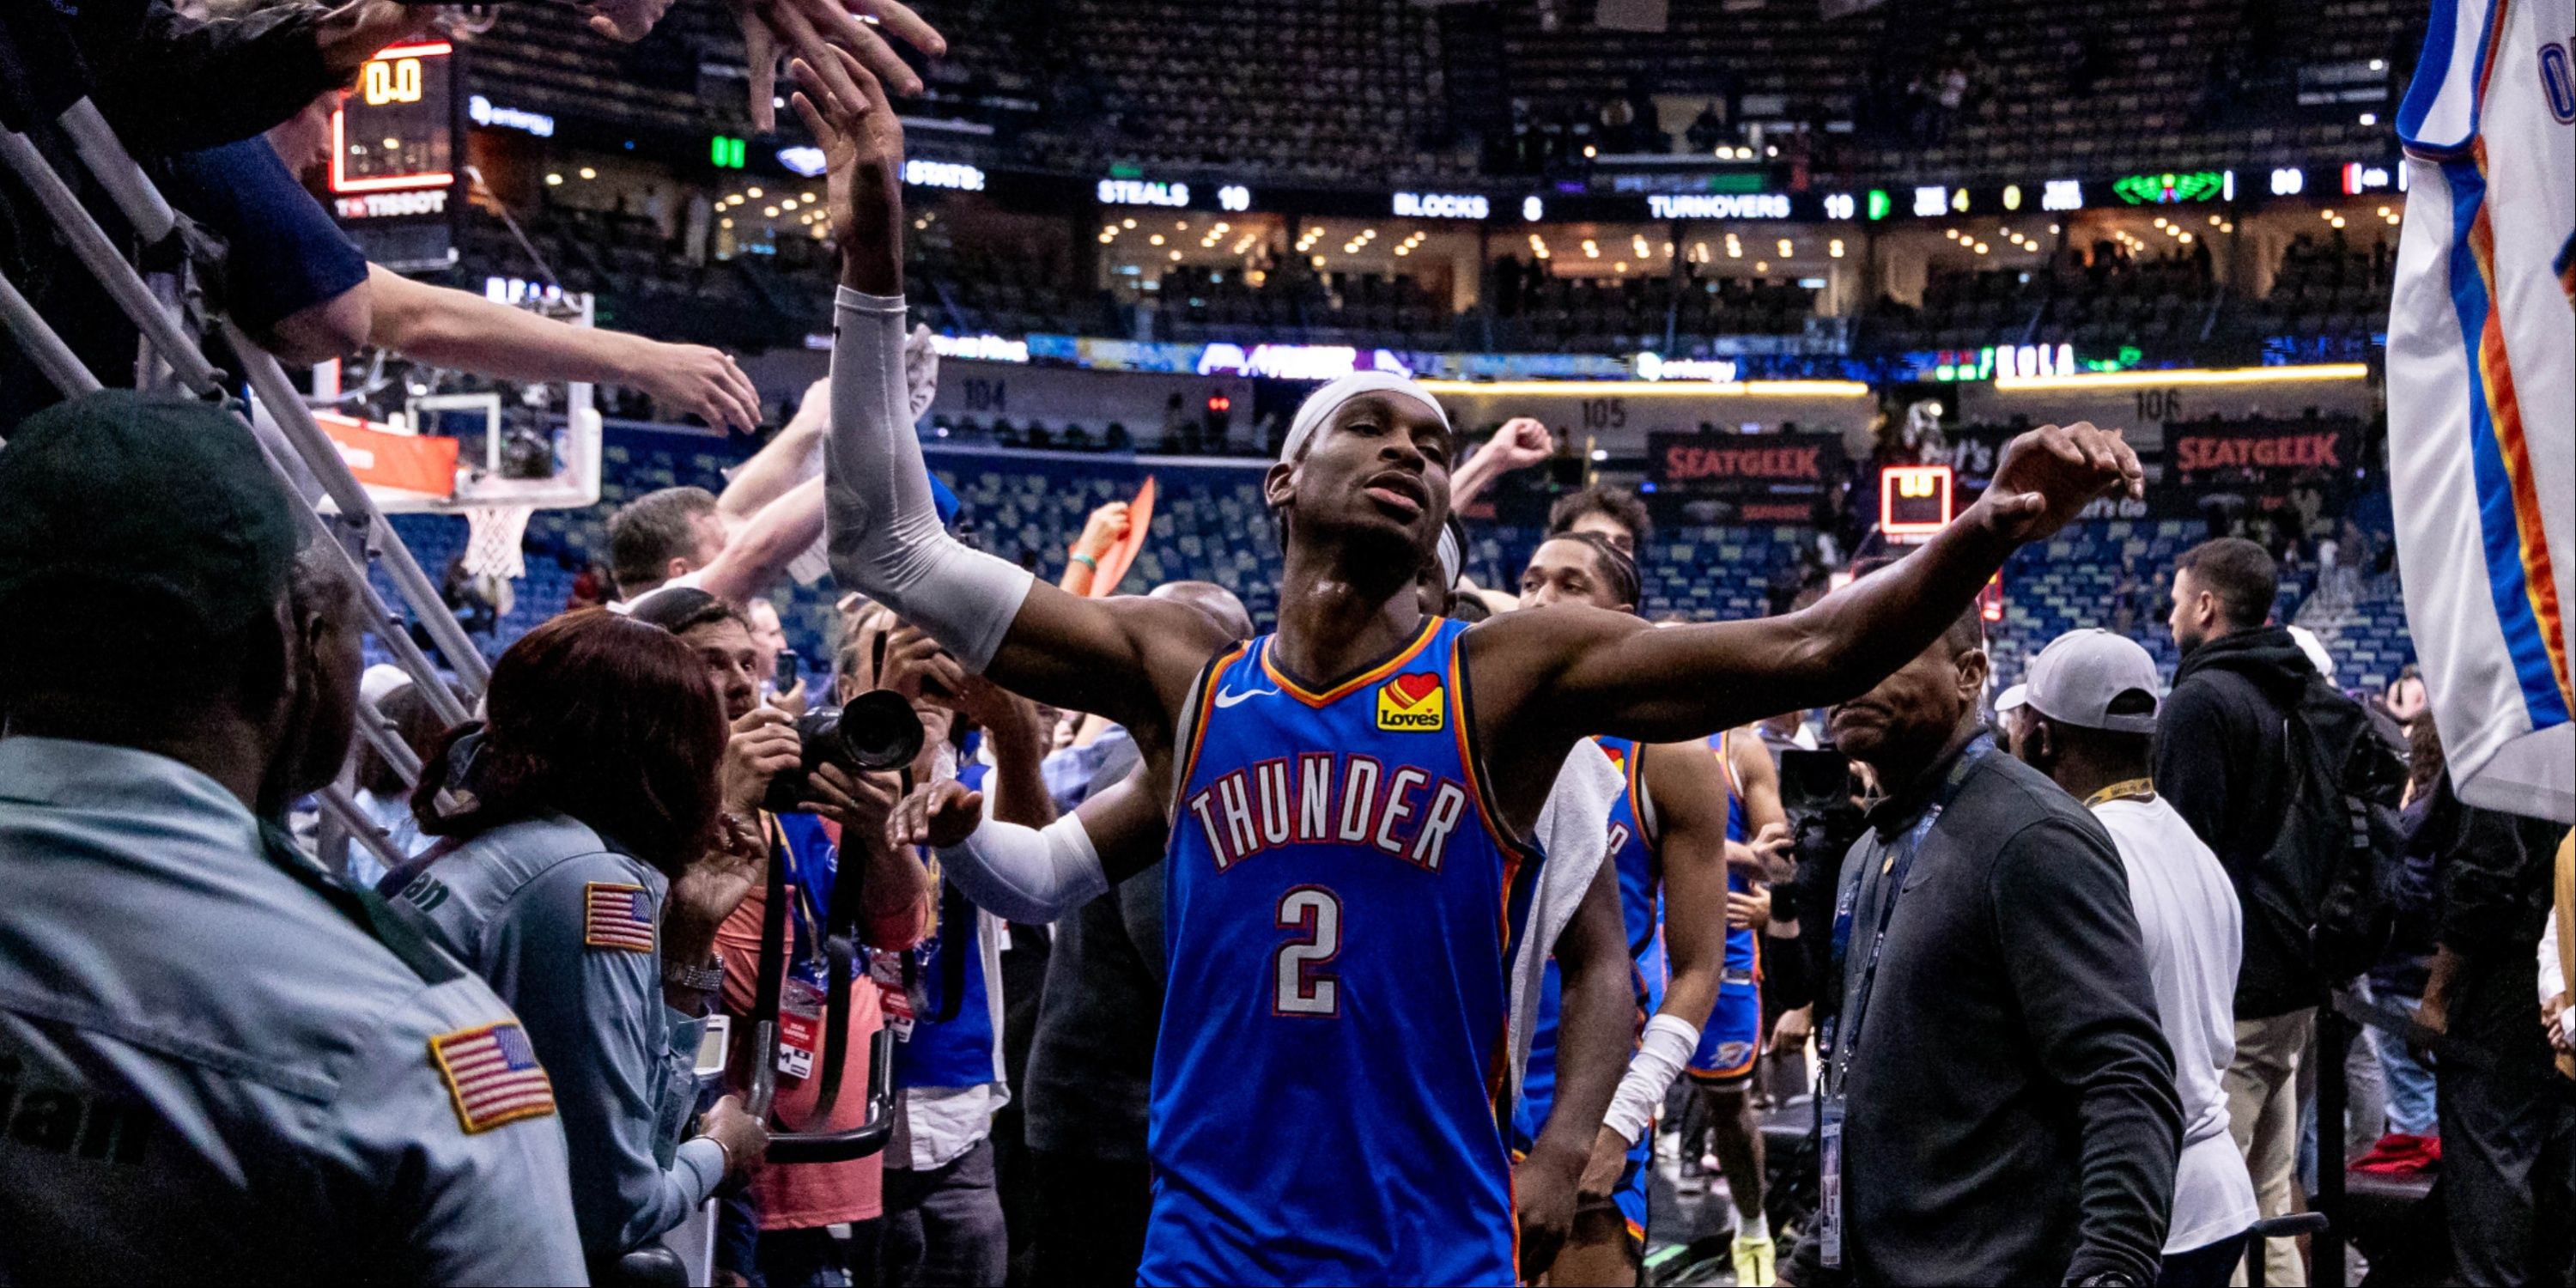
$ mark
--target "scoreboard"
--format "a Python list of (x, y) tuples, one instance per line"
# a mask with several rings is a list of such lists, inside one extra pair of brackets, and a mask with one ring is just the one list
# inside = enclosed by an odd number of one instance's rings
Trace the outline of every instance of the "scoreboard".
[(355, 85), (332, 116), (332, 149), (327, 181), (333, 214), (373, 259), (395, 269), (443, 268), (452, 263), (456, 221), (463, 198), (457, 50), (449, 41), (429, 41), (387, 47), (362, 65)]

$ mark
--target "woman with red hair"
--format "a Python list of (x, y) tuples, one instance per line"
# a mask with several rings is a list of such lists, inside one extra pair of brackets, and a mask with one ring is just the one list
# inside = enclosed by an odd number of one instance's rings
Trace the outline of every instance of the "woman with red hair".
[[(424, 832), (443, 840), (386, 881), (398, 907), (423, 922), (516, 1010), (559, 1107), (569, 1148), (576, 1220), (595, 1280), (622, 1255), (676, 1227), (727, 1178), (758, 1168), (767, 1134), (730, 1096), (707, 1111), (693, 1139), (679, 1139), (696, 1100), (695, 1064), (707, 1010), (714, 932), (747, 892), (764, 854), (756, 830), (721, 811), (718, 775), (728, 731), (719, 699), (697, 657), (668, 632), (592, 608), (553, 619), (520, 638), (494, 665), (485, 720), (448, 731), (413, 803)], [(511, 1105), (481, 1092), (482, 1068), (453, 1067), (460, 1100), (505, 1121)]]

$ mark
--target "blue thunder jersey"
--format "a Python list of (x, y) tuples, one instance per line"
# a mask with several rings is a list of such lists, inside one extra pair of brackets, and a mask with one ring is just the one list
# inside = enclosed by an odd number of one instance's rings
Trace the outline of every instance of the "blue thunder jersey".
[[(1760, 956), (1758, 935), (1750, 929), (1728, 928), (1719, 996), (1686, 1072), (1702, 1081), (1732, 1082), (1750, 1074), (1762, 1032), (1760, 1001)], [(1750, 834), (1741, 787), (1730, 758), (1730, 732), (1721, 732), (1707, 741), (1724, 774), (1728, 791), (1727, 840), (1740, 843), (1749, 841)], [(1730, 865), (1727, 880), (1730, 893), (1752, 893), (1754, 883)]]
[[(1611, 809), (1608, 852), (1618, 877), (1623, 917), (1632, 961), (1640, 1026), (1660, 1009), (1668, 975), (1662, 940), (1661, 865), (1659, 843), (1645, 828), (1639, 745), (1629, 740), (1604, 737), (1595, 741), (1621, 770), (1628, 787)], [(1553, 956), (1546, 963), (1521, 1095), (1513, 1116), (1514, 1146), (1523, 1153), (1532, 1147), (1552, 1111), (1554, 1046), (1561, 1005), (1561, 975)], [(1629, 1149), (1629, 1164), (1612, 1196), (1634, 1238), (1643, 1243), (1646, 1223), (1646, 1167), (1651, 1163), (1652, 1133), (1646, 1133)]]
[(1156, 1180), (1140, 1280), (1144, 1283), (1516, 1283), (1516, 1224), (1502, 1106), (1509, 967), (1525, 928), (1541, 857), (1499, 831), (1472, 744), (1469, 685), (1458, 642), (1466, 624), (1435, 618), (1393, 658), (1319, 692), (1300, 685), (1272, 660), (1274, 636), (1232, 648), (1209, 664), (1185, 714), (1166, 879), (1167, 988), (1156, 1053), (1149, 1144)]
[[(1661, 937), (1661, 864), (1659, 848), (1641, 824), (1640, 759), (1635, 742), (1603, 736), (1595, 741), (1624, 774), (1628, 788), (1614, 804), (1610, 815), (1609, 854), (1619, 880), (1622, 912), (1632, 959), (1640, 1026), (1659, 1009), (1668, 979)], [(1547, 962), (1515, 1124), (1519, 1144), (1526, 1148), (1546, 1121), (1552, 1107), (1554, 1042), (1559, 1016), (1561, 979), (1553, 957)]]

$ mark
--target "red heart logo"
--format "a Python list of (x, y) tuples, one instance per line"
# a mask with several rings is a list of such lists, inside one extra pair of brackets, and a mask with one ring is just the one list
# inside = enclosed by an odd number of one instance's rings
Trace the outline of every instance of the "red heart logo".
[(1410, 673), (1398, 677), (1387, 686), (1387, 692), (1400, 708), (1410, 709), (1440, 689), (1440, 679), (1436, 673)]

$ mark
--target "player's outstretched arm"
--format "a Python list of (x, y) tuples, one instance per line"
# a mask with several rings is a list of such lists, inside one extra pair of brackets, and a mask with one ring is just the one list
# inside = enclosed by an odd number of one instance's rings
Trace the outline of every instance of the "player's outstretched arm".
[(2080, 424), (2026, 432), (2008, 446), (1990, 491), (1924, 548), (1796, 613), (1762, 619), (1655, 629), (1631, 615), (1568, 606), (1500, 617), (1471, 633), (1480, 693), (1495, 693), (1517, 728), (1490, 730), (1504, 746), (1512, 733), (1534, 737), (1542, 748), (1557, 737), (1607, 733), (1653, 741), (1682, 741), (1790, 709), (1833, 705), (1866, 691), (1926, 648), (1973, 600), (2015, 547), (2058, 531), (2096, 498), (2118, 492), (2142, 496), (2143, 474), (2120, 434)]
[(1054, 921), (1156, 861), (1162, 854), (1167, 830), (1149, 767), (1140, 763), (1135, 772), (1085, 801), (1076, 812), (1038, 829), (984, 817), (981, 795), (952, 780), (926, 785), (899, 804), (888, 823), (888, 839), (896, 846), (929, 845), (938, 849), (943, 869), (977, 906), (1013, 921), (1036, 925)]
[(1199, 665), (1224, 642), (1222, 628), (1186, 603), (1140, 599), (1086, 600), (1036, 582), (1025, 570), (957, 543), (939, 524), (911, 418), (903, 362), (901, 128), (873, 77), (848, 54), (835, 52), (844, 77), (861, 88), (858, 102), (845, 100), (799, 60), (795, 109), (826, 148), (830, 195), (844, 256), (832, 368), (832, 422), (826, 448), (827, 531), (833, 573), (842, 587), (868, 593), (939, 639), (968, 667), (1023, 695), (1060, 707), (1097, 712), (1141, 730), (1165, 727)]

